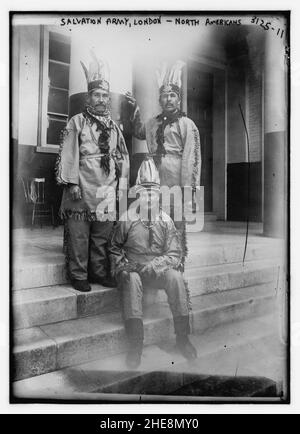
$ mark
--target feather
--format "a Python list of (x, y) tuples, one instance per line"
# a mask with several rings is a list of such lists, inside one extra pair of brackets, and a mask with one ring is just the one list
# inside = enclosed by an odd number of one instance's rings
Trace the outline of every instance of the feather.
[(90, 50), (90, 53), (93, 60), (93, 62), (91, 63), (94, 67), (96, 71), (96, 74), (97, 72), (99, 76), (100, 74), (100, 67), (98, 57), (97, 59), (96, 55), (93, 50)]
[(161, 75), (159, 71), (157, 69), (156, 71), (156, 76), (158, 87), (160, 88), (162, 85)]
[(182, 69), (185, 64), (184, 62), (180, 61), (175, 61), (177, 62), (173, 65), (169, 81), (170, 81), (170, 83), (177, 85), (180, 89), (181, 85), (181, 77)]
[(90, 63), (89, 64), (89, 71), (85, 66), (82, 61), (80, 62), (83, 68), (87, 82), (88, 83), (98, 80), (104, 80), (108, 82), (109, 84), (109, 68), (107, 62), (97, 58), (97, 57), (94, 51), (90, 49), (90, 54), (92, 59)]
[(160, 88), (165, 82), (166, 77), (168, 70), (167, 63), (165, 62), (163, 62), (161, 66), (157, 71), (156, 69), (156, 73), (158, 85)]
[(170, 71), (168, 79), (168, 84), (175, 84), (174, 77), (174, 69), (173, 67)]
[(81, 63), (86, 79), (87, 83), (89, 82), (89, 73), (86, 67), (82, 61), (79, 62)]
[(164, 73), (163, 83), (164, 85), (168, 85), (169, 81), (170, 82), (169, 78), (170, 76), (171, 70), (169, 66), (166, 66), (165, 75)]
[(99, 59), (97, 57), (93, 50), (90, 50), (90, 53), (93, 60), (90, 64), (91, 79), (94, 80), (104, 79), (103, 78), (103, 71), (104, 63)]
[(179, 88), (181, 88), (182, 82), (181, 80), (182, 76), (182, 71), (185, 65), (186, 64), (182, 61), (178, 61), (176, 62), (177, 64), (176, 68), (178, 76), (177, 80), (177, 84)]
[(105, 59), (103, 62), (103, 75), (104, 79), (108, 82), (110, 82), (110, 71), (108, 63)]
[(97, 80), (98, 76), (98, 64), (96, 62), (92, 61), (91, 63), (90, 61), (89, 69), (90, 81), (92, 81)]

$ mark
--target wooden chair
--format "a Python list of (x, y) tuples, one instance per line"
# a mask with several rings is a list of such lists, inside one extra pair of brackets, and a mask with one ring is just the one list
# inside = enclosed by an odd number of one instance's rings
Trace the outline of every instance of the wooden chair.
[(45, 178), (31, 178), (27, 179), (21, 178), (21, 181), (23, 186), (25, 201), (28, 204), (32, 206), (31, 227), (35, 226), (34, 225), (35, 221), (39, 219), (42, 228), (42, 220), (47, 217), (51, 217), (52, 224), (54, 228), (54, 218), (53, 205), (48, 203), (45, 196)]

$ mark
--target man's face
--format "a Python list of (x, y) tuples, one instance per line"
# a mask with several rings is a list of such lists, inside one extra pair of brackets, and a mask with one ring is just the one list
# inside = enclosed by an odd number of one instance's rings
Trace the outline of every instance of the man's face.
[(159, 208), (159, 203), (160, 195), (159, 191), (151, 189), (146, 189), (146, 188), (139, 192), (140, 196), (141, 197), (139, 197), (141, 209), (141, 213), (146, 214), (142, 216), (144, 220), (147, 220), (148, 216), (148, 212), (151, 211), (151, 213), (155, 214), (158, 212)]
[(179, 95), (175, 92), (172, 91), (168, 92), (163, 92), (160, 96), (160, 104), (162, 108), (163, 112), (171, 113), (175, 111), (179, 108), (180, 100)]
[(97, 89), (92, 91), (89, 94), (89, 102), (92, 107), (96, 110), (101, 113), (105, 112), (108, 106), (109, 100), (109, 94), (106, 90)]

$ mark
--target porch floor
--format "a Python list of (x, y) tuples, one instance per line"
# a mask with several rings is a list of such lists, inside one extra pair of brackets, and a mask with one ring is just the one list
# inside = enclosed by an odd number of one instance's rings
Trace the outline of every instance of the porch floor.
[[(64, 261), (63, 248), (63, 225), (55, 228), (47, 226), (43, 226), (45, 227), (32, 229), (28, 228), (17, 229), (13, 230), (12, 242), (13, 264), (28, 263), (39, 265), (53, 263), (61, 263)], [(244, 246), (246, 237), (246, 223), (242, 222), (230, 222), (216, 221), (209, 224), (209, 229), (202, 232), (187, 233), (189, 256), (198, 251), (208, 247), (226, 245), (237, 245)], [(255, 245), (273, 246), (278, 252), (278, 256), (284, 253), (284, 249), (283, 240), (263, 236), (263, 231), (262, 224), (258, 223), (250, 223), (249, 227), (248, 246)], [(242, 256), (239, 261), (242, 261)]]

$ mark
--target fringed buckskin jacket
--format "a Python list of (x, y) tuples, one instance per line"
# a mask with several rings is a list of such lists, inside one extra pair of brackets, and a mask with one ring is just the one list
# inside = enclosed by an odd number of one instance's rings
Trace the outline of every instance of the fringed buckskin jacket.
[(161, 184), (170, 187), (177, 185), (181, 187), (189, 186), (194, 188), (200, 185), (201, 163), (201, 158), (200, 137), (199, 132), (194, 122), (190, 119), (182, 112), (178, 111), (170, 115), (161, 114), (151, 119), (144, 124), (141, 120), (139, 108), (137, 107), (132, 115), (133, 135), (138, 139), (147, 141), (148, 150), (152, 154), (159, 170)]
[[(118, 125), (111, 119), (110, 115), (100, 116), (94, 112), (92, 108), (87, 107), (83, 113), (78, 114), (71, 118), (62, 134), (61, 146), (56, 165), (56, 178), (59, 184), (67, 185), (64, 189), (61, 206), (61, 218), (71, 218), (93, 221), (102, 219), (101, 213), (98, 213), (99, 205), (105, 196), (108, 185), (112, 187), (117, 191), (120, 178), (128, 184), (129, 170), (129, 157), (124, 138)], [(74, 201), (71, 197), (68, 186), (76, 183), (81, 189), (82, 199)], [(116, 200), (110, 196), (106, 197), (106, 201)], [(122, 188), (127, 187), (123, 184)]]
[[(182, 272), (183, 259), (183, 253), (177, 231), (171, 218), (161, 210), (159, 214), (149, 229), (141, 219), (133, 220), (121, 218), (114, 228), (108, 247), (112, 276), (117, 277), (118, 273), (128, 266), (133, 270), (137, 264), (142, 265), (146, 265), (150, 276), (154, 279), (162, 277), (169, 269), (174, 269)], [(193, 309), (192, 308), (189, 288), (186, 280), (184, 280), (184, 288), (187, 295), (189, 310)]]
[(151, 270), (155, 277), (159, 277), (170, 269), (179, 269), (182, 261), (182, 251), (178, 235), (173, 222), (169, 216), (161, 210), (155, 222), (153, 222), (150, 230), (140, 219), (133, 221), (129, 219), (121, 219), (116, 225), (111, 239), (109, 245), (109, 250), (112, 273), (115, 276), (127, 263), (132, 264), (138, 263), (138, 264), (151, 266)]

